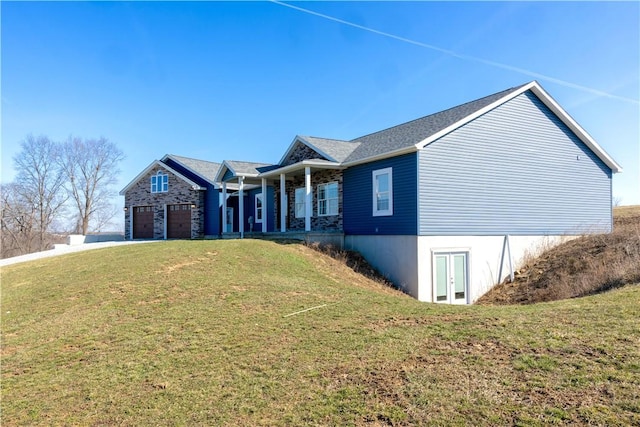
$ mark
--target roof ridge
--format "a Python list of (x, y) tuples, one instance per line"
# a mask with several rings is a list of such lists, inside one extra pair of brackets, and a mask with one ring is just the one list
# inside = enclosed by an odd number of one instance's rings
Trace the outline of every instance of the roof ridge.
[(273, 164), (261, 162), (246, 161), (242, 160), (229, 160), (227, 159), (223, 161), (229, 163), (239, 163), (254, 164), (267, 165), (271, 165)]
[(317, 136), (309, 135), (300, 135), (301, 137), (308, 138), (312, 138), (326, 140), (340, 142), (349, 143), (353, 143), (356, 141), (351, 140), (347, 140), (332, 138), (321, 137)]
[(178, 155), (174, 154), (167, 154), (168, 157), (172, 157), (185, 159), (198, 161), (210, 163), (219, 164), (221, 163), (218, 162), (207, 160), (200, 159), (191, 157)]

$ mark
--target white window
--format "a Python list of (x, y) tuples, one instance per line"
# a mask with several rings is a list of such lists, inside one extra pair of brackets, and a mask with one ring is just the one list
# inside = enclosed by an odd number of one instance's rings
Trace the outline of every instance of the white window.
[(392, 172), (392, 168), (387, 168), (373, 171), (373, 216), (388, 216), (393, 215), (393, 195)]
[(263, 217), (263, 200), (262, 193), (260, 193), (255, 195), (255, 215), (256, 223), (262, 223)]
[(300, 188), (295, 188), (295, 218), (305, 218), (305, 209), (306, 205), (305, 203), (306, 195), (306, 191), (305, 187)]
[(162, 172), (163, 171), (158, 171), (156, 175), (151, 176), (151, 193), (165, 192), (169, 191), (168, 190), (168, 175)]
[(318, 206), (317, 208), (318, 216), (338, 215), (338, 182), (333, 182), (331, 183), (317, 185), (317, 194)]

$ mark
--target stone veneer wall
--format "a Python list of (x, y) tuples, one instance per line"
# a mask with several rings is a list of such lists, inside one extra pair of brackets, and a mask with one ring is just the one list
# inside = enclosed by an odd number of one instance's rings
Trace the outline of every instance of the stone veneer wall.
[[(324, 170), (311, 173), (312, 197), (311, 231), (343, 231), (343, 195), (342, 170)], [(317, 216), (317, 185), (332, 182), (338, 182), (338, 215), (322, 216)], [(305, 218), (295, 218), (295, 188), (305, 187), (305, 178), (302, 174), (301, 176), (295, 176), (292, 181), (287, 181), (285, 190), (288, 198), (288, 213), (289, 217), (287, 231), (304, 231), (305, 227)], [(275, 184), (276, 194), (276, 204), (279, 204), (280, 197), (279, 192), (279, 186)]]
[(327, 160), (326, 158), (310, 148), (306, 145), (298, 142), (288, 157), (284, 161), (280, 166), (286, 166), (305, 160), (316, 159)]
[[(193, 190), (189, 184), (164, 168), (156, 167), (136, 182), (125, 194), (125, 207), (129, 208), (125, 213), (125, 240), (131, 239), (132, 234), (130, 217), (133, 213), (131, 207), (140, 206), (153, 206), (154, 216), (154, 239), (164, 239), (165, 205), (180, 204), (195, 204), (196, 208), (192, 211), (191, 238), (200, 238), (204, 236), (205, 198), (205, 191)], [(151, 193), (151, 176), (156, 174), (160, 170), (168, 174), (168, 192), (158, 193)]]

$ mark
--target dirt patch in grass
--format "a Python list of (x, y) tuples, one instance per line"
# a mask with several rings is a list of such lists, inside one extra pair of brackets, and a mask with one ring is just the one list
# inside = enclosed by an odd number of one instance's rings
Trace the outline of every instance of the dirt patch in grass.
[(327, 267), (324, 271), (328, 273), (340, 271), (340, 274), (345, 274), (344, 266), (352, 270), (353, 274), (347, 273), (350, 281), (357, 285), (362, 285), (368, 288), (373, 284), (376, 289), (382, 289), (395, 294), (402, 292), (397, 289), (395, 285), (368, 263), (368, 262), (359, 252), (340, 249), (332, 245), (326, 245), (314, 242), (303, 245), (312, 250), (328, 256), (316, 259), (319, 266), (323, 264)]
[(508, 279), (496, 286), (479, 300), (477, 304), (528, 304), (591, 295), (626, 285), (640, 282), (640, 207), (614, 208), (614, 232), (607, 234), (586, 235), (563, 243), (546, 251), (516, 271), (513, 283)]

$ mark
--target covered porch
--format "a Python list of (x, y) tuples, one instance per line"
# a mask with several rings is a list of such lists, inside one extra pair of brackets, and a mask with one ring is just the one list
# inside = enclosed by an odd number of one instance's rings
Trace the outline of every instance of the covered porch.
[[(225, 161), (219, 173), (219, 177), (222, 184), (222, 238), (243, 238), (249, 234), (253, 237), (263, 236), (274, 239), (276, 234), (286, 238), (294, 238), (298, 240), (307, 240), (312, 236), (314, 241), (330, 240), (342, 242), (342, 166), (335, 162), (314, 159), (306, 160), (285, 166)], [(237, 191), (238, 227), (229, 228), (228, 203), (229, 199), (228, 184), (236, 187)], [(245, 197), (245, 193), (255, 194), (254, 199)], [(247, 203), (251, 204), (253, 209), (247, 210)]]

